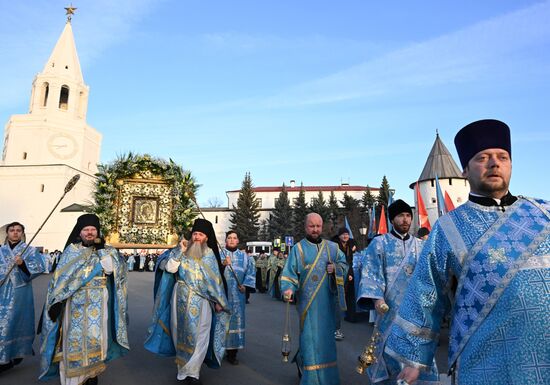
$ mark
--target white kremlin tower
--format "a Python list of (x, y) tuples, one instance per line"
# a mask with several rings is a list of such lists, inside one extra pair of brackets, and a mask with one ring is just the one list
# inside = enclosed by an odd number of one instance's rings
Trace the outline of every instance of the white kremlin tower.
[[(467, 202), (470, 189), (468, 181), (463, 177), (460, 169), (457, 165), (452, 156), (440, 138), (438, 133), (436, 133), (436, 138), (424, 167), (418, 179), (419, 190), (427, 210), (428, 218), (432, 227), (438, 218), (438, 212), (436, 186), (435, 178), (437, 176), (443, 195), (447, 192), (451, 199), (455, 207)], [(416, 181), (409, 186), (415, 191), (415, 205), (418, 211), (418, 202), (416, 202)]]
[(61, 196), (68, 180), (75, 174), (81, 174), (81, 178), (73, 190), (69, 192), (35, 240), (32, 246), (42, 246), (50, 250), (62, 248), (78, 216), (83, 213), (83, 207), (91, 203), (100, 152), (102, 135), (86, 122), (89, 88), (84, 82), (77, 53), (70, 19), (76, 8), (68, 7), (67, 12), (67, 23), (41, 73), (37, 74), (32, 84), (29, 113), (11, 116), (5, 126), (2, 159), (0, 163), (0, 201), (2, 205), (0, 212), (0, 226), (13, 221), (19, 221), (26, 226), (27, 241), (31, 238)]

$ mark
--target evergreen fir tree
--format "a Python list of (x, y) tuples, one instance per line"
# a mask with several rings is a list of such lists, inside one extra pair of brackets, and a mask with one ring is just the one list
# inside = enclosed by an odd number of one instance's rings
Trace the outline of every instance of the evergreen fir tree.
[(331, 191), (329, 198), (328, 205), (328, 209), (329, 215), (331, 215), (338, 216), (339, 212), (339, 207), (338, 202), (335, 195), (334, 191)]
[(270, 237), (269, 230), (269, 221), (265, 219), (260, 222), (260, 229), (258, 237), (260, 241), (273, 241)]
[(342, 205), (342, 213), (347, 219), (353, 234), (355, 237), (359, 237), (359, 229), (361, 226), (361, 208), (360, 201), (354, 198), (345, 192), (343, 198), (340, 202)]
[(337, 230), (339, 226), (340, 218), (340, 209), (334, 191), (331, 191), (329, 198), (328, 205), (328, 220), (325, 227), (324, 231), (324, 235), (329, 237), (333, 235)]
[(268, 235), (269, 239), (268, 240), (273, 242), (275, 238), (279, 237), (277, 227), (275, 223), (275, 218), (273, 214), (274, 213), (270, 213), (267, 222), (267, 227)]
[(361, 203), (362, 205), (362, 226), (370, 226), (371, 220), (372, 211), (371, 210), (373, 206), (374, 206), (376, 202), (376, 198), (372, 194), (371, 189), (368, 185), (362, 197)]
[(388, 181), (385, 175), (384, 174), (380, 188), (378, 197), (376, 198), (378, 203), (387, 207), (389, 198), (390, 196), (390, 186)]
[(280, 238), (284, 241), (283, 237), (287, 235), (292, 235), (292, 210), (285, 185), (283, 183), (282, 189), (276, 202), (274, 209), (271, 214), (270, 217), (269, 231), (272, 238)]
[(375, 203), (376, 199), (372, 194), (370, 187), (367, 184), (367, 187), (362, 197), (362, 205), (363, 209), (367, 211), (371, 209)]
[(292, 220), (293, 228), (293, 234), (295, 241), (302, 240), (305, 236), (305, 218), (308, 213), (308, 207), (307, 203), (305, 199), (305, 191), (302, 184), (300, 188), (298, 198), (294, 204), (293, 221)]
[(318, 195), (315, 199), (314, 197), (310, 206), (309, 211), (312, 212), (319, 214), (323, 220), (323, 222), (327, 222), (329, 215), (329, 210), (324, 199), (324, 197), (322, 191), (319, 191)]
[(233, 206), (233, 211), (230, 218), (231, 227), (230, 228), (238, 233), (241, 244), (246, 244), (247, 241), (252, 241), (258, 239), (259, 225), (259, 211), (260, 205), (253, 190), (252, 179), (251, 181), (250, 173), (247, 172), (244, 178), (237, 202), (237, 207)]

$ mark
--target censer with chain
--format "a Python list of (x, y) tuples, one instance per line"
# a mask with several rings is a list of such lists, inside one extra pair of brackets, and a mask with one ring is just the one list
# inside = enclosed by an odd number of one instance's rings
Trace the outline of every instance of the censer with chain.
[[(363, 374), (366, 369), (377, 361), (377, 357), (376, 346), (379, 341), (380, 337), (380, 333), (378, 330), (378, 323), (382, 319), (379, 315), (379, 319), (373, 330), (369, 345), (365, 346), (364, 350), (358, 358), (358, 364), (356, 368), (356, 373)], [(380, 310), (384, 315), (389, 310), (389, 306), (385, 303), (380, 306)]]
[(291, 348), (290, 325), (290, 304), (291, 298), (286, 298), (286, 306), (285, 315), (284, 328), (282, 337), (281, 346), (282, 362), (289, 362), (289, 356), (291, 352)]

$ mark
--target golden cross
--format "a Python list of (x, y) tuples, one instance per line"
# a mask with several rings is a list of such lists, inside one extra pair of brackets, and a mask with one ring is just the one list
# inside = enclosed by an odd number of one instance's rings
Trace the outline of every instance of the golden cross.
[(77, 8), (72, 6), (72, 4), (68, 7), (63, 8), (66, 10), (67, 20), (69, 22), (71, 21), (72, 17), (77, 9)]
[(84, 274), (84, 277), (87, 277), (89, 274), (93, 269), (94, 268), (90, 265), (86, 266), (83, 270)]

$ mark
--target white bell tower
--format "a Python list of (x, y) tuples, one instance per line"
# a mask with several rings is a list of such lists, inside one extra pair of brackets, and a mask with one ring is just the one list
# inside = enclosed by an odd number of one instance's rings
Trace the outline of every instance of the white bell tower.
[(61, 35), (42, 71), (36, 75), (32, 85), (29, 113), (11, 116), (5, 127), (2, 165), (20, 165), (65, 164), (82, 171), (92, 173), (97, 172), (101, 140), (101, 134), (85, 122), (88, 104), (89, 87), (84, 83), (73, 34), (69, 10), (74, 11), (72, 7), (67, 9), (69, 16)]
[(63, 248), (67, 237), (76, 220), (92, 202), (95, 185), (95, 175), (99, 160), (102, 135), (86, 122), (89, 88), (84, 82), (78, 57), (70, 19), (76, 8), (68, 7), (66, 24), (51, 54), (42, 71), (36, 75), (32, 84), (29, 113), (11, 116), (5, 126), (3, 147), (0, 165), (0, 201), (2, 205), (0, 212), (0, 225), (17, 220), (26, 226), (27, 240), (32, 237), (60, 197), (68, 180), (77, 173), (81, 175), (81, 179), (69, 193), (33, 242), (33, 246), (42, 246), (50, 251)]

